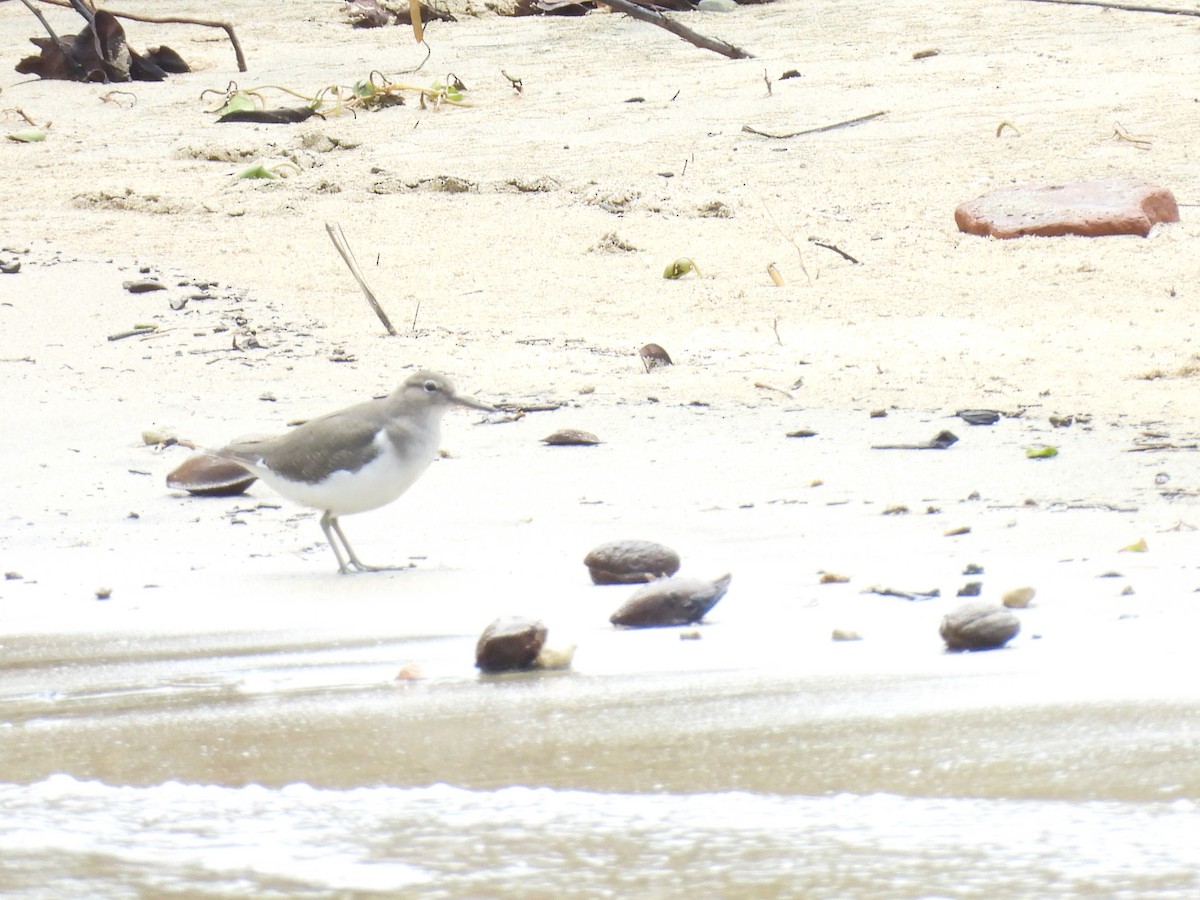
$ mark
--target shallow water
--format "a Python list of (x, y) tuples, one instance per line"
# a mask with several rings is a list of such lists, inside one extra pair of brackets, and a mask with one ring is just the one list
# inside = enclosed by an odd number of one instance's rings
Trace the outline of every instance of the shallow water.
[(304, 785), (234, 788), (166, 783), (148, 788), (116, 787), (59, 776), (26, 787), (0, 786), (0, 845), (5, 861), (0, 886), (6, 896), (281, 896), (564, 897), (684, 896), (1095, 897), (1193, 896), (1200, 887), (1200, 852), (1194, 839), (1196, 810), (1191, 801), (1130, 803), (920, 798), (890, 794), (612, 793), (515, 787), (481, 792), (454, 787), (318, 789)]
[[(939, 656), (927, 671), (900, 676), (858, 662), (831, 673), (717, 667), (720, 630), (707, 628), (700, 648), (668, 631), (595, 640), (575, 672), (480, 680), (448, 664), (468, 654), (468, 637), (326, 643), (244, 636), (144, 638), (122, 650), (110, 641), (76, 639), (68, 661), (39, 639), (12, 640), (1, 708), (0, 893), (12, 897), (282, 896), (553, 897), (1188, 897), (1199, 893), (1200, 708), (1186, 683), (1158, 672), (1141, 682), (1086, 658), (1070, 669), (1034, 666), (1036, 642), (1015, 653)], [(623, 672), (630, 640), (657, 642), (661, 670)], [(417, 682), (393, 681), (397, 660), (416, 660), (437, 675)]]

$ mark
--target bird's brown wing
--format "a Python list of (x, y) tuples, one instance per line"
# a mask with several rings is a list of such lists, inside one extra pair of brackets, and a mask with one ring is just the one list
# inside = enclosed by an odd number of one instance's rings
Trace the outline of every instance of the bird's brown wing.
[(287, 479), (309, 483), (320, 482), (331, 473), (340, 470), (356, 471), (379, 454), (374, 442), (384, 424), (380, 400), (369, 402), (313, 419), (282, 436), (235, 442), (218, 452), (223, 456), (243, 463), (260, 465)]

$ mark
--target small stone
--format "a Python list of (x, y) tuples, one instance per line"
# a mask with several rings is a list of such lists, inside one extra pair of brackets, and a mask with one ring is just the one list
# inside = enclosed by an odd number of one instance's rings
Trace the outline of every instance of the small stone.
[(688, 629), (690, 630), (680, 631), (679, 636), (680, 640), (702, 640), (702, 632), (698, 629)]
[(856, 631), (837, 628), (834, 628), (831, 635), (833, 641), (837, 642), (856, 641), (862, 640), (862, 636)]
[(561, 670), (570, 668), (577, 645), (573, 642), (554, 646), (545, 643), (538, 653), (534, 661), (535, 667), (548, 670)]
[(166, 445), (171, 445), (179, 442), (179, 437), (171, 430), (155, 428), (150, 428), (143, 431), (141, 436), (144, 444), (149, 446)]
[(727, 574), (713, 581), (687, 578), (668, 578), (648, 584), (638, 589), (609, 619), (614, 625), (637, 628), (688, 625), (698, 622), (716, 605), (726, 592), (731, 581), (731, 575)]
[(680, 569), (680, 558), (678, 553), (661, 544), (640, 540), (619, 540), (600, 545), (588, 553), (584, 560), (594, 584), (638, 584), (673, 575)]
[(982, 591), (982, 582), (975, 581), (967, 583), (957, 591), (957, 596), (964, 597), (979, 597)]
[(1138, 179), (1109, 179), (1088, 182), (1027, 184), (994, 191), (959, 206), (955, 211), (956, 224), (962, 232), (1000, 238), (1011, 238), (1030, 235), (1055, 236), (1070, 234), (1085, 236), (1119, 235), (1124, 234), (1146, 236), (1155, 223), (1180, 221), (1175, 197), (1165, 188)]
[(1001, 606), (977, 602), (962, 605), (945, 616), (940, 627), (940, 634), (950, 650), (987, 650), (1002, 647), (1020, 631), (1020, 623), (1016, 615)]
[(142, 280), (138, 281), (127, 281), (123, 283), (123, 287), (127, 292), (137, 294), (166, 290), (166, 286), (157, 281), (151, 280)]
[(983, 567), (973, 563), (969, 563), (964, 569), (962, 573), (965, 576), (981, 575), (985, 573)]
[(95, 598), (102, 601), (110, 599), (112, 594), (112, 589), (107, 587), (103, 587), (95, 590)]
[(1011, 590), (1005, 593), (1002, 598), (1002, 602), (1005, 607), (1012, 608), (1025, 608), (1029, 606), (1036, 594), (1036, 589), (1032, 587), (1026, 586)]
[(503, 617), (495, 620), (487, 626), (479, 638), (476, 648), (476, 667), (486, 673), (527, 670), (533, 667), (546, 639), (547, 627), (541, 622), (522, 617)]
[(15, 571), (7, 571), (4, 575), (5, 580), (23, 580), (23, 576), (19, 573)]
[(835, 584), (848, 583), (850, 579), (847, 576), (831, 572), (823, 572), (819, 579), (819, 583), (824, 584)]

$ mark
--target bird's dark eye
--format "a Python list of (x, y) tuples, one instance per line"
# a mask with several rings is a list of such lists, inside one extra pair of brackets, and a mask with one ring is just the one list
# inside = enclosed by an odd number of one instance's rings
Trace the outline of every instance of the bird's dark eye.
[(437, 382), (433, 380), (427, 380), (424, 384), (424, 388), (427, 393), (436, 393), (439, 389)]

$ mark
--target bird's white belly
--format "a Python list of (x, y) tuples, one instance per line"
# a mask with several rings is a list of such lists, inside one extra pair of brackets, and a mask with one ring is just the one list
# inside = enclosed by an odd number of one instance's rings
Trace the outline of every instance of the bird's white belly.
[(355, 472), (339, 469), (320, 482), (310, 484), (285, 480), (270, 470), (260, 469), (259, 473), (265, 482), (282, 495), (299, 504), (330, 512), (335, 516), (364, 512), (388, 504), (404, 493), (431, 464), (437, 452), (438, 436), (434, 435), (429, 447), (410, 447), (411, 452), (402, 458), (396, 453), (385, 432), (379, 431), (374, 442), (381, 452), (370, 462)]

